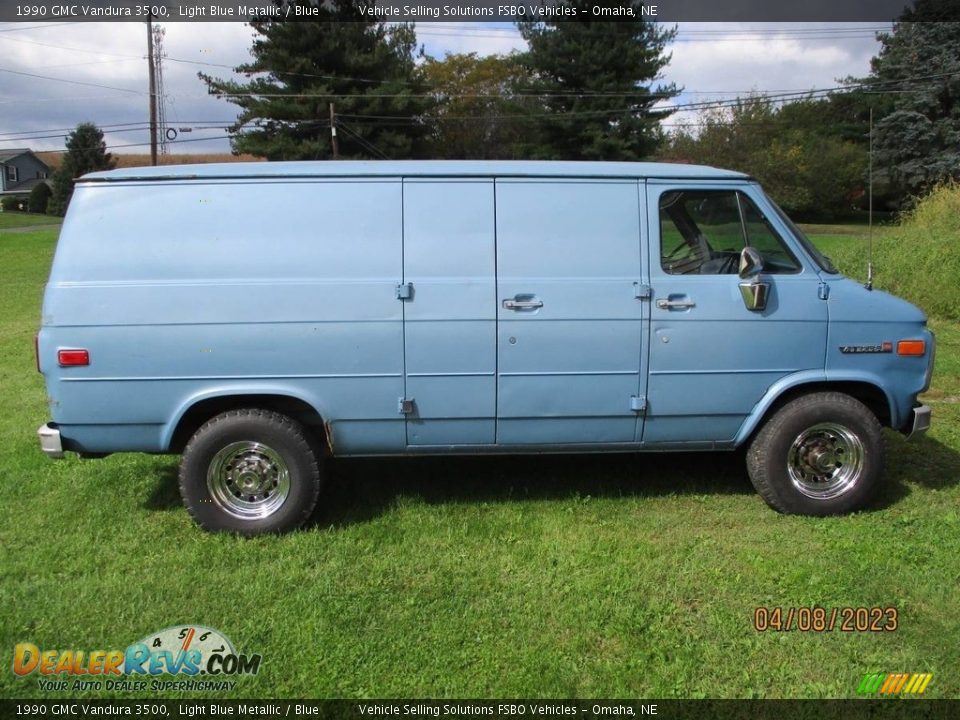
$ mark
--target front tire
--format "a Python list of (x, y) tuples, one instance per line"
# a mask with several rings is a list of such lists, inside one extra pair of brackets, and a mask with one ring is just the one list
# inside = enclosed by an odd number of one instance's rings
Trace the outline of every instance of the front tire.
[(317, 453), (303, 425), (287, 416), (261, 409), (242, 409), (223, 413), (211, 419), (196, 432), (187, 445), (180, 464), (179, 487), (185, 506), (198, 524), (208, 531), (226, 531), (246, 535), (286, 532), (301, 526), (315, 507), (321, 484)]
[(794, 399), (778, 410), (764, 425), (751, 442), (747, 451), (747, 467), (752, 482), (758, 493), (773, 508), (782, 513), (822, 516), (851, 512), (865, 507), (877, 493), (884, 464), (884, 441), (880, 424), (875, 416), (864, 404), (852, 397), (838, 392), (817, 392)]

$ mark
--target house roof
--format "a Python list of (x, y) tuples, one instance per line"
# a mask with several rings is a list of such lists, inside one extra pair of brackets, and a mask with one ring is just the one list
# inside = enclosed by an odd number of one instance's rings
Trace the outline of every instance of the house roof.
[(0, 163), (4, 163), (23, 154), (33, 152), (28, 148), (20, 148), (18, 149), (6, 149), (0, 150)]

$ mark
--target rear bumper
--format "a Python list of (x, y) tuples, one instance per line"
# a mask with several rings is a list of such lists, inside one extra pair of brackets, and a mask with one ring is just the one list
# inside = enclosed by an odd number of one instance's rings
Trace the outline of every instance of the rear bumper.
[(37, 432), (40, 443), (41, 449), (46, 455), (52, 459), (62, 459), (64, 455), (60, 432), (54, 425), (49, 423), (40, 427)]
[(930, 407), (924, 404), (913, 408), (912, 413), (912, 420), (908, 428), (907, 439), (912, 439), (925, 433), (929, 428), (931, 424), (932, 411)]

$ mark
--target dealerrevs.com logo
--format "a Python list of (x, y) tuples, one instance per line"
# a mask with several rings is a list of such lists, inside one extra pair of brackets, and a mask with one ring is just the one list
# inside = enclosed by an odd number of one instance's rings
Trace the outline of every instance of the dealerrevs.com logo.
[[(197, 625), (170, 627), (147, 636), (121, 650), (43, 649), (30, 642), (18, 643), (14, 648), (13, 671), (19, 677), (37, 677), (41, 690), (58, 691), (107, 690), (141, 692), (148, 690), (169, 691), (182, 690), (213, 691), (234, 689), (237, 677), (255, 675), (259, 672), (262, 657), (258, 654), (240, 654), (226, 636), (213, 628)], [(162, 679), (158, 676), (186, 676), (181, 679)]]

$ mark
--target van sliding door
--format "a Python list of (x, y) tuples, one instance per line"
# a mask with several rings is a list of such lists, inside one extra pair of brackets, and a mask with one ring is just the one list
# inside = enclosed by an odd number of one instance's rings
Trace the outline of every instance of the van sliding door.
[(635, 443), (640, 437), (643, 404), (641, 380), (645, 371), (643, 328), (647, 302), (642, 301), (641, 223), (644, 198), (635, 180), (500, 180), (496, 184), (498, 356), (497, 389), (497, 444), (506, 445)]

